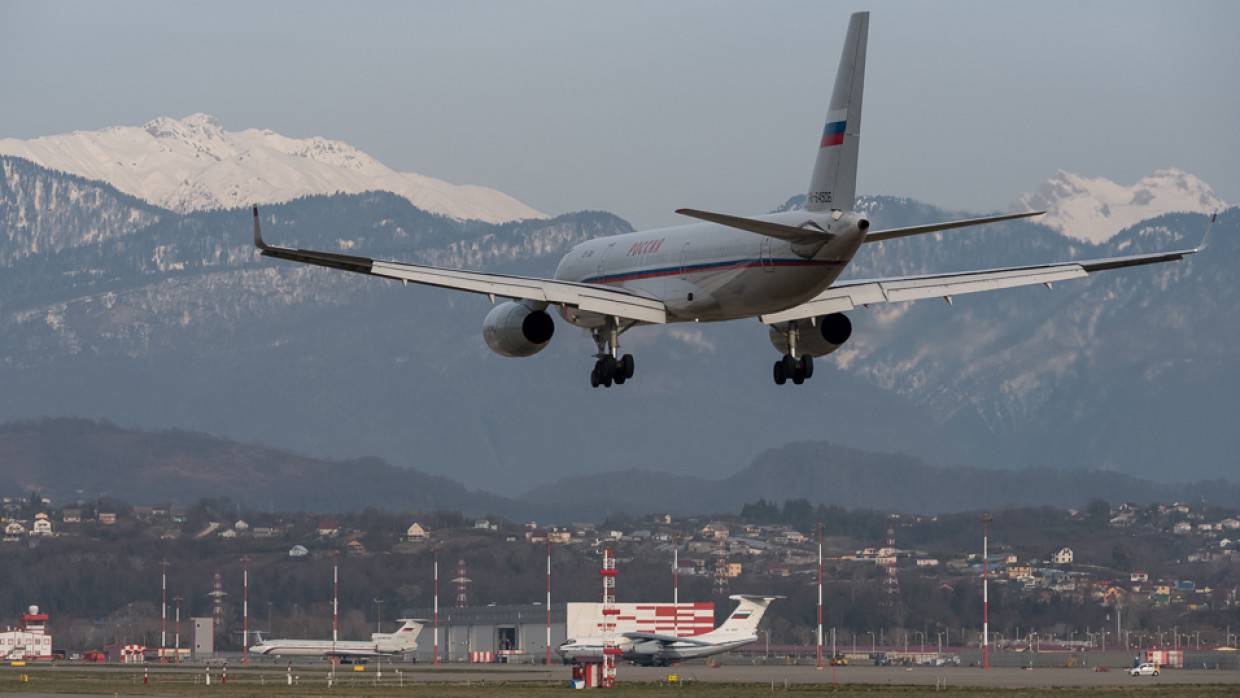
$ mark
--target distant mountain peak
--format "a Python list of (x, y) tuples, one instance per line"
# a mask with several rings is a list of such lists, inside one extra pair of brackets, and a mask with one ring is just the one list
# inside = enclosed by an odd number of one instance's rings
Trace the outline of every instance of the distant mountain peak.
[(1218, 197), (1208, 184), (1196, 176), (1174, 167), (1159, 169), (1129, 187), (1102, 177), (1090, 177), (1060, 170), (1035, 192), (1023, 194), (1016, 202), (1015, 208), (1047, 210), (1047, 214), (1035, 220), (1073, 238), (1095, 243), (1105, 242), (1122, 230), (1143, 220), (1174, 212), (1207, 212), (1226, 208), (1226, 203)]
[(368, 154), (344, 142), (320, 137), (290, 138), (268, 129), (226, 130), (217, 117), (196, 112), (180, 119), (161, 115), (140, 127), (122, 126), (29, 139), (0, 139), (0, 153), (24, 158), (42, 166), (109, 183), (121, 191), (168, 209), (183, 212), (288, 201), (305, 195), (386, 191), (403, 197), (422, 210), (459, 220), (478, 220), (491, 223), (548, 217), (543, 213), (499, 191), (480, 186), (452, 184), (420, 174), (395, 171)]

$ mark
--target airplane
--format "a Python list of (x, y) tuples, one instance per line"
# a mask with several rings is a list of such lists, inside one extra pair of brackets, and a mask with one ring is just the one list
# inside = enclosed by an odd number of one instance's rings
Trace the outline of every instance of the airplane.
[(371, 633), (371, 641), (346, 641), (287, 639), (262, 640), (260, 635), (256, 644), (250, 648), (251, 655), (278, 657), (301, 656), (315, 656), (333, 659), (345, 659), (403, 654), (414, 652), (417, 648), (417, 638), (424, 626), (424, 621), (412, 619), (400, 619), (401, 626), (393, 633)]
[(564, 255), (551, 279), (432, 267), (329, 252), (272, 246), (263, 241), (257, 205), (253, 210), (254, 244), (265, 256), (396, 280), (488, 295), (494, 305), (483, 321), (482, 336), (492, 351), (506, 357), (529, 357), (546, 348), (556, 329), (550, 310), (567, 322), (589, 332), (597, 348), (590, 381), (592, 387), (620, 385), (634, 377), (635, 357), (620, 351), (620, 335), (636, 326), (759, 318), (780, 356), (771, 369), (775, 384), (801, 384), (814, 374), (814, 360), (840, 348), (853, 334), (848, 312), (874, 305), (954, 296), (1030, 285), (1046, 286), (1102, 271), (1179, 260), (1204, 249), (1207, 237), (1195, 248), (1113, 258), (876, 279), (838, 281), (864, 244), (1040, 215), (1045, 211), (1030, 211), (878, 230), (862, 212), (854, 211), (869, 12), (851, 14), (804, 209), (746, 217), (688, 208), (676, 210), (697, 223), (592, 239), (575, 246)]
[[(638, 631), (622, 633), (614, 643), (622, 652), (623, 659), (637, 664), (653, 666), (667, 666), (677, 661), (706, 657), (727, 652), (757, 641), (756, 628), (771, 602), (784, 597), (739, 594), (728, 597), (738, 602), (737, 607), (723, 624), (711, 632), (694, 636), (680, 636)], [(602, 657), (607, 639), (599, 636), (568, 640), (560, 645), (557, 651), (566, 662), (581, 660), (596, 660)]]

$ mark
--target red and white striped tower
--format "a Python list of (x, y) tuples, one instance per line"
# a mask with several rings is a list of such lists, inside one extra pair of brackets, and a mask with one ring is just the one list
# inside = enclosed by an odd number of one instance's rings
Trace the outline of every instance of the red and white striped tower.
[(182, 597), (179, 594), (174, 596), (175, 608), (175, 661), (179, 663), (181, 658), (179, 650), (180, 650), (180, 614)]
[(678, 637), (678, 623), (680, 611), (679, 606), (679, 566), (678, 562), (679, 536), (674, 539), (675, 544), (672, 570), (673, 576), (673, 605), (675, 610), (673, 618), (673, 635)]
[(620, 612), (616, 604), (615, 590), (617, 573), (615, 559), (610, 548), (604, 548), (603, 566), (600, 571), (603, 584), (602, 609), (603, 623), (603, 654), (602, 673), (600, 685), (605, 688), (615, 687), (617, 661), (622, 652), (615, 639), (616, 619)]
[(433, 586), (433, 665), (439, 665), (439, 577), (438, 552), (436, 548), (433, 554), (433, 577), (434, 581)]
[(242, 556), (243, 572), (243, 642), (242, 665), (248, 664), (249, 645), (248, 630), (248, 567), (250, 559), (248, 555)]
[(823, 626), (824, 596), (823, 592), (824, 576), (823, 549), (823, 528), (821, 522), (818, 527), (818, 580), (817, 591), (818, 595), (817, 602), (817, 669), (821, 671), (824, 667), (824, 660), (823, 651), (824, 645)]
[(160, 656), (162, 661), (166, 646), (167, 614), (167, 592), (166, 575), (168, 564), (167, 559), (161, 561), (161, 625)]
[(988, 560), (988, 529), (991, 522), (991, 515), (987, 512), (982, 515), (981, 520), (983, 531), (983, 623), (982, 646), (982, 670), (989, 670), (989, 644), (988, 613), (989, 609), (988, 590), (989, 569)]
[(336, 644), (338, 640), (338, 559), (333, 555), (333, 580), (332, 603), (332, 648), (333, 656), (335, 656)]
[(545, 665), (551, 666), (551, 651), (550, 647), (551, 643), (551, 547), (549, 539), (546, 544), (546, 599), (545, 603), (546, 619), (546, 648)]

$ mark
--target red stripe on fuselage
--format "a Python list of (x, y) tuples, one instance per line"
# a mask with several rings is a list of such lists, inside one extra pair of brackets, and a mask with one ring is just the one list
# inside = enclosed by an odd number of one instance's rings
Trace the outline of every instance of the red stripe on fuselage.
[(818, 266), (832, 266), (844, 263), (836, 260), (805, 260), (775, 259), (773, 260), (742, 260), (730, 263), (691, 265), (686, 268), (677, 267), (606, 275), (586, 279), (582, 283), (593, 283), (606, 284), (675, 275), (732, 270), (767, 266), (784, 268)]

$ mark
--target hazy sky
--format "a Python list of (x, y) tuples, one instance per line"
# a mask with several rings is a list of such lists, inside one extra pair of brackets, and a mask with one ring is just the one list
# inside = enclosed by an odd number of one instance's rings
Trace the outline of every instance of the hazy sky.
[(454, 181), (494, 186), (550, 213), (588, 208), (614, 211), (642, 227), (678, 222), (673, 208), (690, 206), (742, 213), (764, 211), (806, 188), (849, 12), (872, 10), (859, 192), (906, 195), (950, 207), (981, 211), (1005, 207), (1060, 168), (1129, 183), (1159, 167), (1175, 165), (1203, 177), (1229, 203), (1240, 203), (1240, 44), (1240, 2), (751, 2), (468, 2), (418, 3), (199, 2), (0, 2), (0, 136), (25, 137), (143, 122), (159, 115), (214, 114), (231, 130), (260, 126), (294, 136), (318, 135), (348, 141), (394, 167)]

